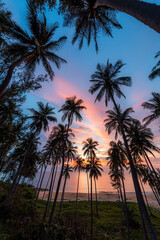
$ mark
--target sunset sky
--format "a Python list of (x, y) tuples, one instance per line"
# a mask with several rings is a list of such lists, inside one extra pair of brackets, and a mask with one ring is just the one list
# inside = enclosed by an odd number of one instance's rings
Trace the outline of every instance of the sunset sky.
[[(159, 92), (160, 86), (160, 79), (158, 78), (152, 81), (147, 78), (152, 68), (156, 63), (154, 56), (160, 49), (159, 44), (159, 34), (149, 28), (128, 15), (121, 13), (117, 14), (118, 19), (123, 28), (122, 30), (113, 29), (113, 38), (110, 38), (99, 33), (99, 51), (97, 55), (93, 43), (88, 48), (85, 42), (83, 49), (79, 51), (77, 44), (73, 45), (71, 43), (74, 31), (74, 28), (66, 28), (62, 27), (63, 17), (57, 15), (55, 11), (47, 13), (47, 19), (50, 24), (58, 20), (60, 27), (57, 29), (55, 39), (57, 39), (63, 35), (68, 37), (67, 41), (58, 53), (58, 55), (66, 59), (68, 63), (62, 65), (60, 70), (58, 70), (53, 66), (55, 70), (55, 77), (52, 82), (44, 83), (42, 89), (28, 95), (26, 103), (24, 105), (25, 109), (33, 107), (36, 108), (36, 102), (41, 101), (48, 102), (55, 107), (55, 111), (59, 122), (61, 121), (61, 114), (57, 113), (66, 98), (76, 95), (79, 98), (83, 99), (84, 104), (88, 109), (83, 111), (83, 122), (74, 122), (73, 126), (73, 130), (76, 136), (75, 141), (81, 151), (82, 143), (86, 138), (91, 137), (99, 142), (98, 155), (100, 157), (104, 156), (109, 146), (109, 142), (114, 139), (114, 133), (108, 136), (105, 130), (103, 121), (106, 117), (105, 111), (112, 108), (112, 104), (110, 104), (107, 110), (103, 101), (99, 103), (94, 103), (95, 96), (91, 96), (88, 90), (91, 84), (89, 82), (91, 74), (93, 74), (96, 69), (97, 63), (106, 64), (108, 57), (113, 64), (120, 58), (126, 65), (122, 68), (121, 76), (132, 76), (132, 87), (128, 88), (124, 86), (123, 91), (126, 96), (126, 99), (116, 99), (121, 105), (122, 109), (133, 107), (135, 112), (132, 116), (141, 120), (150, 112), (142, 109), (141, 105), (144, 101), (148, 101), (151, 97), (151, 92)], [(26, 4), (25, 0), (6, 0), (6, 4), (9, 10), (11, 10), (14, 18), (23, 28), (27, 29), (25, 18)], [(158, 147), (160, 144), (159, 119), (150, 125), (155, 136), (155, 142)], [(159, 157), (156, 153), (157, 159), (153, 160), (155, 166), (160, 167)], [(37, 69), (38, 74), (46, 72), (44, 70), (40, 65)], [(44, 144), (49, 133), (45, 133), (42, 137), (42, 141)], [(51, 130), (53, 125), (49, 126)], [(147, 1), (150, 2), (158, 2), (156, 1)]]

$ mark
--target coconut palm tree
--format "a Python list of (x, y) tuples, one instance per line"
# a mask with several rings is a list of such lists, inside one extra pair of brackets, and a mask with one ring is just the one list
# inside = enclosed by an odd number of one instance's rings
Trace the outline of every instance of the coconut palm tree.
[(74, 133), (73, 135), (72, 130), (65, 125), (60, 124), (57, 126), (53, 127), (53, 129), (50, 135), (49, 139), (53, 141), (55, 145), (59, 147), (60, 148), (62, 153), (61, 160), (62, 165), (61, 168), (60, 175), (58, 181), (57, 187), (53, 204), (51, 212), (48, 223), (51, 224), (53, 216), (55, 209), (56, 204), (59, 191), (61, 183), (63, 171), (64, 170), (65, 156), (65, 151), (67, 148), (68, 143), (70, 142), (69, 139), (70, 136), (74, 137)]
[(66, 37), (64, 36), (55, 41), (52, 40), (56, 30), (58, 28), (58, 24), (56, 23), (51, 26), (48, 25), (45, 14), (39, 19), (36, 9), (34, 5), (33, 1), (29, 0), (27, 2), (27, 24), (29, 27), (29, 34), (25, 31), (18, 25), (15, 22), (4, 15), (0, 15), (0, 21), (3, 25), (3, 32), (7, 31), (7, 33), (15, 40), (10, 43), (8, 43), (7, 48), (2, 49), (4, 55), (11, 63), (9, 67), (5, 78), (0, 86), (0, 96), (4, 92), (11, 80), (14, 69), (24, 63), (28, 72), (33, 73), (37, 65), (37, 63), (41, 62), (47, 72), (52, 80), (54, 76), (54, 72), (51, 67), (50, 62), (54, 63), (59, 69), (61, 63), (66, 63), (66, 61), (55, 53), (62, 45), (65, 41)]
[(123, 27), (119, 24), (116, 18), (116, 14), (115, 10), (107, 7), (103, 7), (99, 6), (96, 8), (94, 8), (94, 2), (96, 1), (88, 0), (82, 1), (84, 0), (81, 1), (75, 1), (74, 5), (72, 3), (68, 5), (67, 12), (65, 12), (64, 21), (64, 26), (75, 26), (75, 32), (74, 36), (72, 40), (72, 44), (74, 44), (78, 39), (79, 41), (79, 49), (81, 49), (83, 45), (84, 39), (86, 39), (89, 47), (92, 38), (93, 38), (95, 45), (96, 50), (98, 53), (98, 44), (97, 40), (98, 36), (98, 33), (102, 31), (105, 35), (113, 37), (112, 36), (112, 27), (115, 27), (119, 29)]
[(159, 193), (160, 195), (160, 187), (159, 189), (160, 182), (157, 174), (149, 158), (147, 153), (153, 154), (151, 155), (154, 156), (153, 152), (151, 151), (155, 151), (160, 152), (160, 149), (154, 145), (153, 140), (154, 136), (150, 128), (148, 128), (140, 123), (138, 120), (137, 120), (132, 123), (132, 125), (128, 128), (127, 133), (127, 138), (130, 143), (130, 147), (132, 151), (135, 155), (144, 157), (145, 160), (149, 170), (150, 172), (154, 171), (153, 172), (157, 180), (157, 190)]
[(151, 112), (151, 114), (143, 119), (143, 123), (144, 121), (146, 126), (147, 125), (151, 123), (153, 121), (160, 117), (160, 94), (158, 93), (153, 92), (152, 94), (152, 98), (151, 99), (150, 98), (148, 102), (144, 102), (142, 105), (143, 108), (145, 109), (149, 109)]
[(85, 164), (84, 166), (84, 162), (85, 160), (80, 156), (78, 156), (74, 161), (73, 165), (73, 169), (76, 171), (78, 171), (78, 175), (77, 186), (76, 201), (76, 208), (77, 210), (78, 195), (79, 187), (80, 173), (83, 169), (84, 171)]
[[(116, 178), (117, 179), (119, 184), (120, 190), (121, 195), (122, 195), (121, 186), (122, 185), (123, 192), (123, 196), (121, 196), (123, 202), (124, 199), (124, 206), (126, 222), (128, 236), (128, 240), (130, 239), (129, 226), (128, 214), (127, 207), (126, 194), (124, 182), (124, 168), (126, 168), (126, 164), (127, 160), (126, 156), (126, 152), (124, 148), (123, 144), (121, 141), (115, 142), (111, 141), (110, 143), (110, 147), (108, 151), (108, 156), (106, 159), (110, 161), (107, 164), (111, 170), (110, 175), (112, 180), (113, 176), (114, 178), (114, 182)], [(118, 178), (115, 177), (117, 176)]]
[(64, 200), (64, 196), (66, 185), (67, 179), (70, 179), (70, 172), (73, 172), (73, 167), (70, 167), (68, 163), (64, 166), (63, 177), (64, 175), (64, 183), (62, 193), (60, 206), (59, 211), (58, 219), (60, 218), (61, 208), (62, 210), (62, 205)]
[[(111, 110), (106, 111), (107, 115), (108, 118), (104, 120), (106, 129), (109, 135), (114, 129), (115, 133), (115, 139), (117, 139), (119, 133), (121, 136), (121, 131), (119, 122), (115, 107)], [(120, 105), (117, 106), (120, 114), (123, 125), (125, 132), (132, 123), (133, 119), (129, 114), (134, 112), (132, 108), (127, 108), (126, 110), (122, 111), (120, 107)]]
[(77, 99), (77, 97), (75, 96), (71, 97), (66, 98), (66, 102), (64, 103), (59, 111), (59, 112), (63, 112), (62, 119), (63, 123), (66, 119), (68, 123), (68, 127), (70, 127), (72, 124), (75, 117), (76, 122), (77, 121), (82, 121), (83, 118), (82, 117), (80, 113), (83, 109), (86, 109), (86, 107), (81, 104), (83, 104), (83, 100), (81, 99)]
[(97, 158), (93, 158), (95, 159), (91, 162), (90, 160), (86, 165), (86, 169), (87, 173), (88, 171), (90, 172), (89, 176), (91, 177), (92, 176), (94, 180), (95, 184), (95, 188), (96, 202), (96, 213), (98, 217), (98, 206), (97, 193), (97, 189), (96, 182), (101, 175), (101, 171), (103, 171), (103, 168), (100, 166), (102, 166), (101, 161)]
[[(155, 78), (160, 76), (160, 61), (158, 61), (156, 65), (153, 67), (151, 72), (149, 76), (150, 81), (151, 80), (155, 79)], [(160, 57), (160, 50), (157, 54), (156, 52), (155, 58), (156, 58)]]
[(92, 194), (92, 184), (93, 170), (92, 172), (93, 166), (93, 162), (96, 157), (96, 155), (95, 151), (97, 150), (98, 142), (93, 140), (92, 138), (89, 138), (85, 141), (83, 141), (83, 146), (82, 150), (84, 151), (83, 154), (83, 155), (87, 157), (90, 162), (88, 166), (87, 167), (88, 169), (90, 165), (90, 175), (91, 185), (90, 183), (91, 189), (91, 240), (92, 240), (93, 234), (93, 211)]
[(125, 13), (135, 18), (143, 23), (148, 26), (155, 30), (156, 32), (160, 33), (160, 29), (159, 25), (160, 19), (160, 9), (159, 5), (142, 1), (135, 0), (131, 2), (130, 0), (119, 0), (121, 1), (113, 0), (96, 0), (95, 3), (94, 8), (98, 7), (100, 5), (106, 7), (112, 8)]
[(27, 118), (32, 119), (32, 124), (31, 122), (30, 127), (31, 131), (33, 131), (32, 137), (28, 143), (28, 147), (23, 149), (26, 149), (24, 156), (21, 162), (20, 163), (12, 185), (7, 197), (8, 200), (14, 190), (16, 184), (19, 176), (22, 170), (26, 158), (29, 153), (32, 142), (34, 139), (34, 137), (40, 133), (42, 129), (46, 132), (48, 129), (49, 131), (49, 122), (55, 122), (57, 121), (55, 117), (53, 116), (54, 114), (53, 110), (54, 108), (49, 106), (48, 103), (45, 106), (42, 102), (38, 102), (38, 111), (32, 108), (33, 109), (28, 109), (32, 112), (32, 116), (31, 116)]
[[(121, 90), (120, 86), (131, 86), (131, 78), (129, 77), (118, 77), (119, 74), (121, 69), (124, 65), (121, 60), (119, 60), (113, 65), (108, 60), (106, 65), (102, 65), (98, 64), (97, 67), (97, 71), (91, 76), (91, 80), (90, 81), (94, 84), (90, 87), (89, 91), (92, 95), (93, 94), (98, 91), (99, 91), (97, 96), (95, 100), (96, 103), (97, 99), (99, 101), (104, 97), (105, 97), (105, 101), (106, 107), (108, 106), (108, 102), (111, 100), (113, 103), (117, 113), (118, 117), (118, 121), (120, 126), (121, 132), (126, 150), (131, 170), (132, 176), (133, 181), (137, 198), (139, 209), (141, 217), (142, 223), (142, 225), (144, 221), (143, 216), (144, 216), (150, 235), (152, 239), (157, 239), (153, 227), (151, 223), (145, 203), (142, 194), (138, 180), (132, 157), (129, 148), (125, 133), (122, 120), (121, 121), (121, 116), (116, 102), (114, 96), (115, 95), (120, 98), (121, 96), (125, 97), (125, 96)], [(144, 225), (143, 228), (144, 230)]]

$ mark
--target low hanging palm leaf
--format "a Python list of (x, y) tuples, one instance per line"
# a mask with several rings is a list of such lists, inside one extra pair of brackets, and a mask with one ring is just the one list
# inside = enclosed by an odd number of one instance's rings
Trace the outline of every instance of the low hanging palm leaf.
[(99, 6), (96, 8), (94, 8), (95, 2), (94, 0), (83, 0), (79, 1), (74, 1), (74, 6), (68, 5), (68, 10), (64, 18), (64, 26), (70, 26), (74, 24), (75, 26), (75, 32), (74, 36), (72, 40), (72, 44), (74, 44), (79, 38), (79, 49), (81, 49), (83, 45), (84, 39), (86, 39), (89, 47), (91, 40), (92, 36), (93, 37), (95, 44), (96, 51), (98, 52), (98, 44), (97, 40), (99, 32), (103, 32), (104, 34), (112, 37), (112, 27), (115, 27), (119, 29), (123, 27), (119, 24), (116, 18), (116, 11), (113, 9), (106, 7)]
[(145, 102), (142, 104), (143, 108), (148, 109), (152, 110), (151, 111), (151, 115), (148, 116), (143, 119), (143, 121), (144, 121), (146, 125), (150, 124), (150, 123), (160, 117), (160, 94), (158, 93), (153, 92), (152, 94), (153, 98), (149, 99), (149, 101), (147, 102)]
[[(149, 79), (152, 80), (159, 76), (160, 76), (160, 60), (159, 60), (156, 65), (152, 68), (152, 71), (150, 75), (149, 74)], [(160, 51), (155, 55), (155, 59), (156, 58), (160, 57)]]

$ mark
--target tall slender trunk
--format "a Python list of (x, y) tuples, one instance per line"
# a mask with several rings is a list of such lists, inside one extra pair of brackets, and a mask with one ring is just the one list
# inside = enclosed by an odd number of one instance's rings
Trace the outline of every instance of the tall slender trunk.
[(51, 189), (51, 193), (49, 201), (49, 208), (52, 200), (53, 192), (53, 191), (55, 183), (55, 181), (57, 173), (58, 165), (56, 165), (56, 167), (55, 171), (52, 185)]
[(40, 182), (42, 177), (43, 168), (43, 164), (41, 167), (40, 174), (37, 184), (37, 186), (36, 186), (33, 198), (33, 201), (37, 193), (37, 191), (39, 187)]
[[(92, 194), (92, 172), (90, 177), (91, 181), (91, 237), (90, 235), (91, 239), (92, 240), (93, 236), (93, 207)], [(91, 169), (91, 171), (92, 171), (92, 170)]]
[(0, 97), (1, 97), (4, 91), (5, 91), (11, 80), (14, 69), (18, 66), (23, 62), (27, 60), (30, 56), (34, 55), (34, 52), (31, 53), (26, 56), (24, 56), (18, 59), (18, 60), (11, 64), (7, 72), (7, 74), (5, 78), (0, 86)]
[[(130, 240), (130, 234), (129, 227), (128, 212), (127, 207), (126, 194), (124, 182), (123, 175), (122, 177), (122, 182), (123, 192), (124, 200), (125, 214), (126, 224), (127, 228), (128, 240)], [(121, 173), (122, 171), (122, 166), (121, 168)]]
[(23, 159), (20, 163), (17, 171), (13, 182), (6, 198), (5, 202), (7, 202), (11, 196), (12, 194), (12, 192), (14, 192), (16, 185), (17, 184), (19, 183), (17, 182), (19, 175), (20, 175), (26, 159), (28, 154), (33, 141), (36, 134), (36, 132), (35, 132), (30, 142), (24, 155)]
[(154, 168), (147, 154), (146, 153), (145, 151), (144, 153), (146, 162), (148, 162), (153, 172), (154, 173), (157, 180), (157, 183), (155, 180), (155, 184), (157, 188), (157, 190), (160, 196), (160, 181)]
[[(48, 187), (48, 185), (50, 181), (52, 173), (52, 170), (51, 170), (49, 175), (47, 183), (43, 194), (42, 199), (43, 200), (45, 196), (46, 190)], [(53, 169), (53, 166), (52, 167)]]
[(63, 144), (62, 155), (63, 153), (62, 158), (62, 165), (60, 174), (58, 182), (56, 191), (54, 200), (51, 212), (48, 223), (49, 223), (49, 225), (51, 224), (53, 216), (55, 209), (58, 196), (60, 188), (62, 177), (63, 172), (64, 168), (65, 156), (64, 142), (63, 141)]
[(95, 7), (99, 5), (100, 4), (104, 6), (105, 6), (116, 9), (129, 15), (135, 18), (143, 23), (153, 29), (157, 32), (160, 33), (160, 6), (152, 3), (149, 3), (137, 0), (97, 0), (95, 6)]
[(89, 193), (89, 180), (88, 171), (87, 173), (87, 180), (88, 192), (88, 202), (90, 200)]
[(150, 213), (150, 215), (152, 215), (153, 217), (153, 215), (150, 208), (147, 197), (145, 191), (141, 178), (142, 177), (139, 177), (139, 181), (141, 185), (142, 190), (144, 195), (147, 206)]
[(79, 185), (80, 173), (80, 169), (78, 169), (78, 176), (77, 187), (76, 200), (76, 210), (77, 208), (78, 197)]
[(47, 203), (44, 214), (43, 218), (43, 222), (44, 222), (46, 217), (49, 206), (50, 197), (51, 193), (52, 186), (54, 173), (55, 167), (55, 163), (51, 170), (52, 172), (51, 176), (51, 180), (49, 189), (48, 200), (47, 198)]
[(64, 184), (63, 187), (61, 199), (60, 206), (59, 210), (58, 219), (60, 218), (61, 211), (64, 199), (64, 194), (67, 180), (67, 176), (65, 176)]
[(43, 181), (47, 167), (47, 164), (44, 168), (44, 170), (41, 180), (38, 190), (35, 202), (34, 206), (34, 210), (35, 209), (39, 195), (39, 193), (41, 189)]
[(95, 189), (96, 203), (96, 214), (98, 217), (98, 205), (97, 192), (96, 179), (94, 179), (95, 183)]
[[(125, 146), (127, 153), (128, 158), (131, 170), (132, 176), (133, 181), (136, 194), (138, 204), (141, 218), (143, 229), (145, 229), (145, 226), (143, 226), (144, 220), (145, 219), (148, 229), (151, 239), (152, 240), (157, 240), (157, 237), (154, 230), (146, 207), (142, 194), (138, 180), (137, 175), (134, 164), (132, 158), (129, 148), (128, 144), (123, 127), (123, 125), (118, 108), (116, 103), (113, 97), (112, 93), (111, 92), (111, 97), (114, 104), (115, 108), (117, 112), (119, 122), (121, 131)], [(144, 215), (144, 219), (143, 217)], [(145, 235), (145, 232), (144, 233)]]

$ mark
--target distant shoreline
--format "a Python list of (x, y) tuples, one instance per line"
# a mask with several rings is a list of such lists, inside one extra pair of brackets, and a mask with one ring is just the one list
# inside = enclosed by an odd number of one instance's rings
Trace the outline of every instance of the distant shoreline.
[[(105, 191), (101, 191), (99, 192), (98, 193), (98, 201), (117, 201), (119, 200), (118, 196), (119, 195), (115, 192), (108, 191), (110, 192)], [(146, 193), (147, 195), (148, 201), (151, 207), (152, 206), (160, 209), (160, 207), (157, 202), (153, 194), (153, 193), (148, 192)], [(64, 201), (75, 201), (76, 199), (76, 193), (74, 192), (65, 192), (64, 199)], [(136, 195), (134, 192), (126, 192), (127, 200), (129, 202), (137, 202)], [(79, 193), (78, 196), (78, 200), (80, 201), (84, 201), (88, 200), (88, 193)], [(44, 190), (41, 190), (39, 195), (39, 199), (42, 199), (44, 192)], [(48, 191), (46, 191), (44, 200), (47, 200), (48, 195)], [(60, 201), (61, 197), (61, 191), (58, 196), (58, 201)], [(52, 200), (53, 202), (55, 192), (54, 194), (53, 192), (52, 196)], [(95, 195), (93, 192), (93, 200), (95, 200)]]

